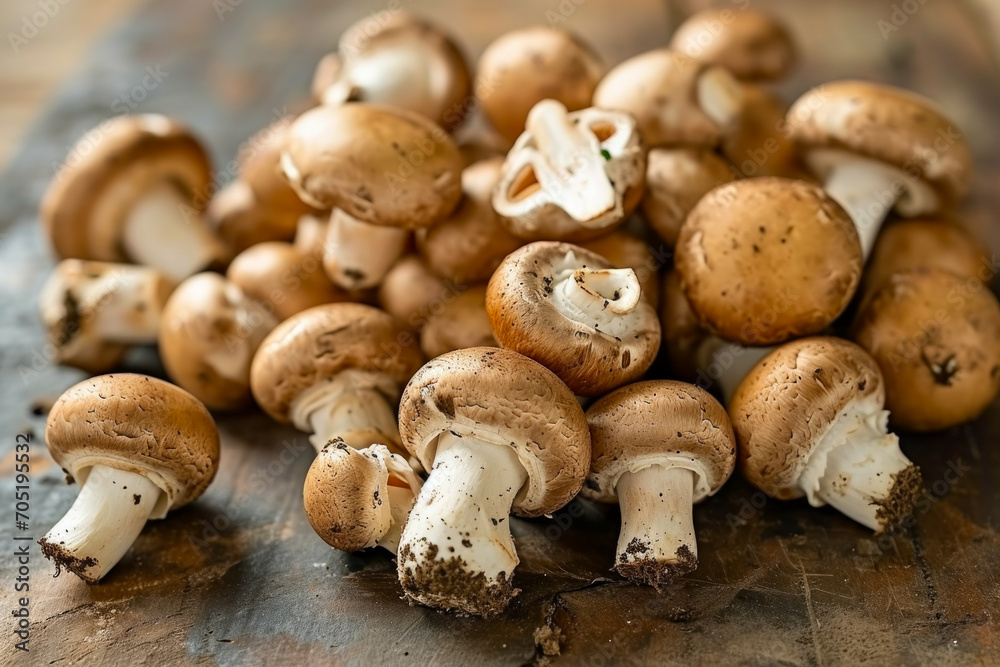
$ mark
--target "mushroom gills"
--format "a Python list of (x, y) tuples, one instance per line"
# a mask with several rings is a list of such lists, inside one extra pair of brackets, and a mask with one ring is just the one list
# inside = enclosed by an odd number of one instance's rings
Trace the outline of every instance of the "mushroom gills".
[(347, 290), (366, 289), (379, 285), (394, 263), (404, 254), (410, 233), (407, 229), (369, 224), (359, 220), (339, 209), (335, 209), (331, 215), (324, 251), (324, 267), (331, 280), (337, 285)]
[(59, 568), (65, 568), (89, 583), (96, 583), (110, 571), (131, 547), (158, 505), (163, 491), (143, 475), (97, 464), (90, 469), (75, 501), (64, 517), (39, 541), (43, 555), (56, 563), (58, 575)]
[(513, 571), (519, 562), (509, 527), (509, 517), (514, 499), (527, 480), (527, 472), (521, 464), (513, 447), (486, 442), (469, 433), (460, 435), (448, 431), (439, 437), (433, 469), (418, 496), (403, 530), (398, 557), (400, 579), (407, 596), (422, 604), (441, 609), (488, 617), (500, 613), (517, 592), (512, 585)]
[[(554, 306), (567, 318), (611, 336), (623, 336), (632, 330), (633, 321), (628, 316), (634, 313), (640, 301), (641, 287), (633, 269), (589, 269), (585, 267), (577, 269), (572, 268), (559, 271), (553, 276), (552, 289)], [(571, 266), (578, 264), (572, 252), (565, 262)]]

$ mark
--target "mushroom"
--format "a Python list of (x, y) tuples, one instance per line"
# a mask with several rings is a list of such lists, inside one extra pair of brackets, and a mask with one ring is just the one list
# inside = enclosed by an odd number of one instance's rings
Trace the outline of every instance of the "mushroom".
[(571, 244), (552, 242), (534, 242), (511, 254), (497, 270), (487, 287), (487, 310), (493, 334), (501, 346), (528, 356), (551, 370), (578, 395), (595, 396), (637, 379), (647, 370), (654, 360), (660, 344), (660, 328), (655, 308), (642, 298), (640, 284), (633, 269), (616, 269), (601, 256)]
[(862, 258), (858, 235), (845, 211), (816, 185), (773, 177), (735, 181), (711, 191), (695, 207), (681, 229), (675, 259), (684, 292), (702, 324), (725, 339), (748, 345), (769, 345), (822, 331), (844, 311), (858, 286), (862, 269)]
[(250, 402), (250, 368), (253, 357), (264, 338), (278, 323), (272, 312), (246, 295), (239, 286), (217, 274), (205, 272), (188, 278), (173, 293), (164, 308), (159, 331), (159, 349), (162, 362), (170, 378), (213, 410), (229, 410), (243, 407)]
[(407, 255), (398, 261), (389, 272), (378, 289), (378, 301), (382, 308), (400, 322), (413, 331), (420, 331), (434, 313), (440, 313), (447, 303), (453, 300), (464, 290), (464, 286), (447, 283), (431, 271), (421, 257), (414, 255)]
[(398, 557), (398, 573), (405, 595), (415, 602), (462, 615), (497, 616), (517, 593), (512, 581), (518, 559), (510, 530), (509, 514), (532, 518), (554, 512), (570, 501), (581, 490), (590, 458), (590, 441), (585, 417), (573, 394), (553, 373), (515, 352), (493, 348), (471, 348), (448, 353), (425, 364), (407, 384), (400, 406), (399, 427), (403, 443), (430, 473), (403, 528)]
[(734, 126), (742, 109), (742, 87), (725, 68), (698, 62), (680, 53), (667, 49), (659, 49), (638, 55), (619, 64), (604, 77), (594, 93), (593, 104), (597, 107), (626, 111), (636, 118), (640, 134), (648, 148), (670, 147), (713, 148), (721, 142), (725, 132)]
[(641, 207), (652, 228), (661, 239), (671, 246), (675, 246), (682, 224), (699, 200), (714, 188), (734, 180), (735, 176), (730, 165), (711, 150), (695, 148), (657, 148), (649, 151), (646, 175), (646, 188)]
[(399, 543), (400, 533), (422, 483), (407, 461), (384, 446), (377, 444), (357, 451), (339, 438), (335, 438), (325, 445), (311, 465), (305, 479), (303, 498), (306, 515), (315, 532), (328, 544), (341, 551), (352, 552), (381, 546), (395, 555)]
[(300, 312), (278, 325), (261, 344), (251, 366), (251, 389), (260, 407), (278, 422), (294, 424), (299, 430), (310, 433), (310, 441), (318, 452), (332, 439), (339, 436), (352, 447), (361, 448), (382, 443), (395, 453), (403, 453), (397, 429), (395, 407), (401, 388), (423, 362), (415, 337), (405, 330), (388, 314), (374, 307), (352, 303), (337, 303), (319, 306)]
[(429, 316), (422, 330), (420, 338), (421, 348), (425, 357), (430, 359), (455, 350), (473, 347), (495, 347), (497, 344), (492, 333), (486, 309), (486, 286), (474, 286), (460, 293), (452, 300), (444, 304), (440, 311)]
[(466, 62), (456, 43), (438, 27), (404, 12), (394, 12), (388, 20), (377, 20), (367, 17), (349, 27), (341, 36), (337, 53), (325, 56), (318, 65), (312, 87), (314, 97), (322, 104), (335, 106), (350, 102), (366, 102), (400, 107), (421, 115), (450, 131), (460, 126), (472, 106), (470, 98), (471, 76)]
[(893, 274), (882, 283), (859, 313), (851, 337), (874, 358), (882, 372), (885, 382), (886, 405), (896, 427), (913, 431), (931, 431), (945, 429), (974, 419), (992, 403), (1000, 390), (1000, 304), (980, 278), (956, 275), (938, 268), (924, 268)]
[(330, 220), (324, 264), (333, 282), (346, 289), (362, 289), (376, 286), (405, 249), (410, 230), (429, 226), (449, 216), (461, 199), (460, 175), (464, 164), (461, 155), (444, 130), (418, 114), (398, 109), (359, 103), (335, 107), (317, 107), (305, 113), (290, 125), (280, 163), (287, 179), (303, 201), (321, 210), (335, 209)]
[(93, 373), (105, 371), (117, 364), (131, 345), (154, 344), (158, 335), (162, 310), (173, 287), (172, 283), (156, 270), (148, 267), (71, 259), (60, 262), (44, 284), (39, 299), (40, 312), (47, 331), (48, 342), (54, 348), (56, 361)]
[(89, 583), (96, 583), (118, 563), (135, 541), (149, 519), (163, 519), (167, 513), (199, 498), (216, 474), (219, 457), (219, 435), (211, 416), (198, 400), (180, 388), (154, 378), (129, 373), (92, 377), (68, 389), (55, 403), (48, 416), (45, 438), (51, 456), (80, 486), (80, 492), (65, 516), (39, 541), (44, 556), (69, 571)]
[(867, 258), (885, 217), (893, 210), (905, 217), (926, 216), (953, 206), (969, 193), (973, 178), (973, 164), (970, 150), (963, 135), (930, 101), (910, 92), (882, 85), (856, 81), (844, 81), (826, 84), (809, 91), (794, 103), (788, 114), (787, 127), (791, 137), (802, 150), (807, 164), (825, 184), (827, 192), (847, 210), (858, 229)]
[(293, 244), (298, 251), (305, 255), (310, 255), (322, 261), (326, 246), (326, 240), (329, 216), (321, 217), (314, 215), (306, 215), (299, 218), (296, 228)]
[(786, 121), (787, 103), (775, 94), (760, 86), (747, 84), (743, 89), (743, 109), (737, 121), (724, 135), (720, 148), (722, 153), (732, 164), (734, 170), (744, 177), (772, 176), (812, 180), (801, 160), (795, 145), (789, 135)]
[(201, 218), (213, 187), (209, 159), (199, 141), (179, 123), (161, 115), (125, 115), (104, 122), (79, 140), (46, 192), (40, 210), (41, 221), (59, 257), (112, 262), (128, 262), (152, 266), (176, 283), (213, 263), (226, 251)]
[(666, 259), (655, 256), (649, 245), (643, 239), (621, 228), (609, 234), (594, 240), (580, 243), (580, 247), (600, 255), (616, 268), (633, 270), (640, 284), (642, 297), (656, 308), (659, 302), (659, 269)]
[(491, 202), (494, 188), (499, 180), (503, 158), (497, 157), (467, 166), (462, 173), (463, 200), (451, 216), (435, 225), (416, 232), (417, 247), (435, 273), (457, 284), (486, 283), (506, 256), (524, 244), (523, 240), (511, 234), (500, 222)]
[(620, 388), (597, 401), (586, 412), (592, 443), (591, 469), (583, 493), (592, 500), (620, 503), (622, 517), (615, 566), (618, 572), (633, 582), (659, 588), (698, 567), (698, 549), (693, 522), (693, 505), (716, 493), (731, 476), (736, 462), (736, 443), (730, 420), (724, 408), (704, 390), (681, 382), (660, 380), (636, 383)]
[(739, 464), (744, 477), (767, 495), (784, 501), (805, 496), (814, 508), (828, 503), (853, 520), (879, 533), (897, 528), (911, 513), (922, 492), (921, 472), (900, 451), (898, 437), (887, 430), (888, 413), (884, 410), (885, 388), (877, 363), (855, 344), (835, 338), (813, 337), (789, 342), (765, 356), (742, 381), (730, 405), (729, 412), (739, 445)]
[(642, 195), (645, 173), (645, 155), (633, 118), (624, 113), (594, 108), (568, 113), (566, 107), (554, 100), (543, 100), (533, 107), (527, 119), (527, 128), (515, 143), (505, 160), (492, 199), (493, 206), (510, 232), (519, 237), (530, 240), (587, 240), (604, 234), (623, 222), (639, 203)]
[(474, 90), (484, 114), (501, 135), (509, 142), (513, 142), (524, 132), (531, 108), (543, 100), (554, 100), (573, 112), (590, 106), (595, 87), (604, 73), (604, 66), (592, 47), (570, 32), (550, 27), (533, 26), (505, 33), (490, 44), (479, 59)]

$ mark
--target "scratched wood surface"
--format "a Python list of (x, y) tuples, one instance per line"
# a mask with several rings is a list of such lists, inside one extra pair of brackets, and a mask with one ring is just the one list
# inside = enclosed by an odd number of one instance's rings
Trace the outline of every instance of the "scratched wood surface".
[[(71, 576), (51, 577), (53, 569), (33, 551), (30, 598), (32, 664), (65, 664), (82, 660), (111, 664), (370, 664), (519, 665), (550, 660), (555, 664), (937, 665), (998, 664), (1000, 654), (1000, 540), (997, 523), (1000, 516), (1000, 405), (976, 423), (931, 436), (902, 435), (904, 451), (923, 468), (930, 495), (911, 534), (882, 540), (830, 510), (765, 500), (739, 478), (696, 510), (701, 568), (663, 594), (625, 584), (609, 571), (617, 533), (617, 510), (576, 501), (551, 519), (512, 522), (521, 562), (515, 581), (524, 591), (501, 619), (491, 622), (458, 619), (402, 603), (388, 554), (347, 555), (333, 551), (313, 534), (301, 508), (300, 487), (312, 455), (304, 436), (253, 413), (219, 417), (224, 453), (218, 479), (198, 503), (148, 526), (128, 555), (100, 585), (87, 586)], [(240, 142), (275, 116), (303, 107), (313, 64), (347, 24), (386, 5), (295, 0), (267, 4), (246, 0), (221, 15), (203, 0), (161, 0), (148, 5), (99, 45), (22, 143), (0, 185), (0, 508), (11, 507), (14, 433), (42, 433), (45, 405), (82, 376), (47, 362), (33, 301), (53, 261), (38, 229), (35, 207), (54, 170), (76, 137), (111, 113), (113, 102), (141, 82), (147, 66), (167, 73), (135, 108), (180, 116), (206, 138), (221, 166), (230, 160)], [(891, 19), (892, 1), (753, 0), (786, 16), (804, 48), (803, 63), (781, 88), (790, 97), (825, 79), (861, 77), (907, 86), (937, 99), (972, 137), (981, 173), (968, 221), (997, 248), (996, 213), (1000, 208), (1000, 139), (994, 128), (1000, 105), (996, 52), (977, 14), (964, 3), (928, 3), (884, 39), (878, 21)], [(668, 4), (651, 0), (525, 0), (485, 3), (403, 0), (403, 6), (450, 24), (473, 57), (499, 32), (562, 12), (567, 27), (586, 35), (611, 62), (665, 43), (679, 15), (702, 2)], [(36, 539), (62, 515), (76, 495), (35, 437), (32, 454), (31, 533)], [(4, 616), (12, 602), (13, 550), (0, 546)], [(128, 369), (159, 373), (155, 354), (139, 352), (128, 360)], [(4, 508), (0, 536), (8, 538), (14, 517)], [(10, 655), (12, 638), (3, 622), (3, 662)], [(561, 656), (544, 655), (558, 643)]]

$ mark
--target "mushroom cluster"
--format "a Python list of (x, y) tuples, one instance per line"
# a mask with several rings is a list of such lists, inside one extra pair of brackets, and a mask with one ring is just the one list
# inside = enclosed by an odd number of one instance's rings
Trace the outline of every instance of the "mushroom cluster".
[(907, 457), (906, 432), (947, 429), (977, 418), (1000, 392), (1000, 304), (988, 288), (996, 264), (953, 212), (970, 190), (974, 171), (967, 139), (930, 100), (886, 85), (850, 81), (821, 84), (788, 106), (773, 87), (796, 63), (794, 32), (774, 17), (753, 9), (705, 10), (679, 26), (668, 47), (636, 55), (609, 68), (581, 37), (553, 27), (529, 27), (502, 35), (486, 48), (473, 71), (456, 41), (439, 27), (397, 9), (352, 25), (314, 71), (314, 107), (262, 129), (239, 150), (239, 175), (215, 193), (208, 153), (183, 123), (157, 115), (120, 116), (85, 135), (86, 157), (67, 161), (43, 200), (40, 218), (60, 262), (40, 292), (40, 312), (56, 360), (93, 374), (129, 367), (131, 347), (156, 344), (169, 382), (124, 372), (94, 377), (69, 389), (51, 410), (45, 435), (51, 455), (82, 487), (69, 513), (41, 540), (46, 557), (93, 583), (121, 560), (148, 520), (196, 499), (215, 476), (220, 439), (209, 411), (260, 410), (306, 434), (317, 452), (301, 487), (304, 512), (319, 538), (340, 551), (388, 550), (405, 600), (461, 615), (496, 617), (516, 600), (517, 519), (549, 516), (576, 498), (619, 506), (621, 522), (617, 547), (607, 544), (608, 561), (623, 578), (661, 591), (699, 566), (695, 505), (715, 496), (735, 471), (771, 497), (831, 506), (864, 528), (880, 533), (908, 527), (923, 489), (920, 468)]

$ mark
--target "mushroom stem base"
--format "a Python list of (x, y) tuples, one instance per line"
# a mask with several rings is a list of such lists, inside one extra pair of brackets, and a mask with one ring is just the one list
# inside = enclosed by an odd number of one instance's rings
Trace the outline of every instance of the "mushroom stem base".
[(404, 254), (409, 236), (409, 230), (394, 227), (374, 225), (356, 219), (339, 209), (335, 209), (329, 222), (323, 260), (325, 270), (331, 280), (340, 287), (348, 290), (367, 289), (379, 285), (394, 263)]
[(145, 476), (97, 464), (91, 469), (73, 505), (64, 517), (39, 541), (44, 556), (55, 562), (58, 576), (60, 568), (65, 568), (89, 583), (97, 583), (122, 558), (136, 540), (157, 504), (163, 491)]
[(620, 574), (635, 582), (660, 588), (676, 578), (697, 569), (698, 553), (693, 523), (693, 501), (695, 474), (689, 469), (654, 465), (635, 472), (627, 472), (622, 475), (616, 486), (622, 518), (622, 525), (617, 548), (616, 568)]

